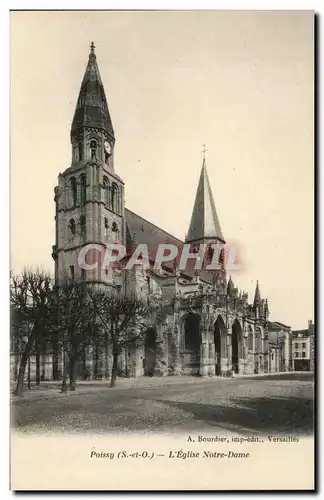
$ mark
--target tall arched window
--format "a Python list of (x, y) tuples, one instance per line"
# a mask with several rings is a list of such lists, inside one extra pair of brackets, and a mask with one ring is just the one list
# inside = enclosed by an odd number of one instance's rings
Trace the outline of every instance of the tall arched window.
[(81, 204), (84, 204), (86, 201), (86, 175), (84, 174), (82, 174), (80, 178), (81, 194)]
[(78, 144), (78, 159), (80, 162), (83, 158), (83, 145), (81, 141), (79, 141)]
[(81, 235), (83, 235), (84, 236), (86, 232), (86, 219), (84, 215), (81, 215), (80, 218), (80, 229)]
[(72, 203), (74, 207), (77, 203), (77, 185), (75, 177), (72, 177), (70, 181), (70, 185), (72, 197)]
[(114, 212), (117, 212), (118, 210), (118, 202), (119, 192), (118, 187), (116, 183), (113, 183), (111, 189), (111, 207)]
[(122, 189), (120, 186), (118, 190), (117, 205), (117, 213), (120, 214), (121, 214), (122, 206), (121, 208), (122, 198)]
[(74, 235), (75, 235), (75, 223), (74, 219), (70, 219), (69, 224), (69, 229), (71, 234)]
[(104, 175), (103, 182), (103, 189), (104, 191), (103, 196), (103, 200), (106, 206), (110, 207), (110, 187), (108, 178), (105, 176)]
[(249, 351), (253, 351), (253, 333), (251, 329), (252, 328), (249, 328), (248, 333), (248, 349)]
[(91, 155), (91, 159), (96, 159), (97, 155), (97, 144), (96, 140), (92, 139), (90, 142), (90, 149)]

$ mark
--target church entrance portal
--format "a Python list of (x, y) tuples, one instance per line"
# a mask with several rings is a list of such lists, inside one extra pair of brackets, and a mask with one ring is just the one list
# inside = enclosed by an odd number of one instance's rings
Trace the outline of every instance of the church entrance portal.
[(223, 319), (219, 315), (214, 326), (214, 333), (215, 355), (215, 374), (220, 377), (221, 373), (221, 358), (226, 358), (226, 353), (225, 351), (226, 347), (225, 342), (226, 344), (226, 328)]
[(144, 370), (144, 376), (153, 376), (156, 364), (156, 333), (155, 329), (151, 328), (146, 332), (145, 343), (145, 347)]
[(190, 313), (185, 317), (184, 324), (184, 339), (183, 362), (183, 370), (185, 374), (192, 375), (199, 375), (200, 369), (200, 348), (201, 344), (200, 321), (200, 317), (194, 313)]
[(234, 371), (234, 373), (238, 374), (239, 372), (239, 361), (242, 356), (242, 330), (240, 325), (238, 321), (236, 320), (235, 320), (232, 326), (232, 368)]

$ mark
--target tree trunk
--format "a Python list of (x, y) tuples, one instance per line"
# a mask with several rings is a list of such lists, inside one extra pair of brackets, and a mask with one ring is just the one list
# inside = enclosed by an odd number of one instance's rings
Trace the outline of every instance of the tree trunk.
[(104, 365), (104, 376), (107, 380), (109, 377), (109, 366), (108, 357), (109, 353), (108, 348), (108, 338), (109, 337), (105, 336), (104, 343), (104, 350), (105, 354)]
[(58, 380), (60, 379), (59, 372), (59, 346), (57, 341), (56, 340), (52, 340), (52, 372), (53, 380)]
[(118, 363), (118, 352), (114, 350), (113, 353), (113, 363), (111, 375), (111, 379), (110, 386), (111, 388), (115, 386), (116, 384), (117, 373)]
[(28, 356), (28, 370), (27, 374), (28, 384), (28, 390), (31, 390), (31, 371), (30, 356)]
[(63, 375), (62, 380), (61, 393), (67, 394), (67, 375), (66, 358), (66, 354), (64, 349), (63, 352)]
[(98, 347), (96, 343), (95, 344), (93, 348), (94, 370), (93, 368), (93, 377), (96, 381), (98, 378), (99, 369), (98, 365), (99, 361), (98, 354)]
[(40, 384), (40, 378), (41, 380), (40, 371), (40, 355), (39, 348), (39, 344), (37, 341), (36, 350), (36, 386), (39, 386)]
[(43, 354), (41, 356), (41, 364), (42, 368), (41, 373), (41, 381), (45, 381), (46, 377), (46, 356), (47, 355)]
[(77, 359), (72, 357), (70, 359), (69, 369), (70, 387), (69, 386), (70, 391), (75, 391), (76, 389), (76, 377)]
[(14, 394), (18, 396), (22, 393), (23, 389), (23, 385), (26, 367), (28, 359), (29, 356), (34, 343), (35, 337), (32, 333), (28, 340), (25, 350), (22, 355), (19, 370), (16, 388), (14, 392)]

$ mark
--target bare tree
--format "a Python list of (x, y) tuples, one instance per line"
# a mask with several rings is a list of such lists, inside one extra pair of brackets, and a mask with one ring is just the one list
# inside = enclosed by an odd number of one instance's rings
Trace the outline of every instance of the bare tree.
[(132, 296), (121, 295), (108, 289), (93, 288), (88, 292), (92, 300), (97, 317), (100, 321), (101, 333), (106, 343), (110, 343), (112, 347), (113, 361), (111, 375), (110, 387), (115, 387), (118, 370), (118, 357), (126, 346), (134, 344), (143, 337), (149, 323), (149, 308), (147, 303)]
[(27, 362), (35, 345), (47, 337), (49, 329), (49, 299), (52, 289), (53, 282), (51, 276), (47, 273), (41, 270), (31, 270), (25, 269), (21, 275), (16, 275), (11, 271), (10, 294), (10, 299), (12, 315), (11, 329), (22, 350), (15, 394), (20, 395), (23, 389), (23, 384)]
[(86, 348), (95, 340), (98, 331), (93, 303), (89, 298), (87, 285), (81, 281), (74, 281), (65, 279), (56, 283), (51, 299), (52, 319), (52, 328), (57, 345), (61, 346), (63, 353), (63, 369), (62, 392), (67, 392), (67, 380), (69, 376), (69, 387), (72, 391), (76, 389), (77, 368), (78, 362)]

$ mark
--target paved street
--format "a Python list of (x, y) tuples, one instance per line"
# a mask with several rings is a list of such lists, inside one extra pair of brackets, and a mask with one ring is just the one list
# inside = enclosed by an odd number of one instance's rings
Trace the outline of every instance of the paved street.
[(125, 388), (122, 383), (112, 390), (103, 382), (86, 389), (82, 386), (76, 393), (46, 397), (46, 393), (32, 399), (15, 399), (12, 406), (12, 425), (22, 432), (57, 432), (90, 433), (127, 432), (131, 431), (142, 432), (187, 432), (210, 431), (214, 434), (232, 432), (237, 434), (252, 435), (267, 433), (307, 435), (313, 433), (313, 378), (311, 373), (293, 373), (260, 377), (245, 377), (234, 379), (212, 379), (182, 380), (178, 378), (177, 383), (170, 383), (170, 378), (155, 381), (151, 378), (149, 387), (133, 385)]

